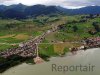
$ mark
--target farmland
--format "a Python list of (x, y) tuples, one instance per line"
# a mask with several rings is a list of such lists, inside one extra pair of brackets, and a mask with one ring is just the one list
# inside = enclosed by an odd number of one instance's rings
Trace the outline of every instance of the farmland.
[[(52, 25), (58, 25), (62, 24), (64, 25), (60, 26), (58, 31), (54, 32), (53, 32), (47, 36), (46, 37), (44, 41), (43, 39), (43, 43), (48, 42), (48, 43), (53, 42), (69, 42), (80, 41), (86, 37), (93, 37), (100, 36), (100, 32), (96, 30), (96, 29), (93, 25), (94, 22), (98, 23), (99, 25), (100, 21), (100, 16), (98, 16), (92, 15), (94, 16), (88, 15), (80, 15), (70, 16), (62, 15), (59, 15), (55, 16), (39, 16), (35, 18), (27, 19), (18, 20), (14, 19), (0, 19), (0, 43), (1, 47), (0, 45), (0, 50), (4, 49), (11, 48), (12, 47), (11, 44), (15, 44), (17, 45), (22, 42), (23, 42), (40, 35), (44, 32), (51, 29), (52, 27)], [(4, 48), (2, 47), (7, 44), (7, 48), (6, 47)]]

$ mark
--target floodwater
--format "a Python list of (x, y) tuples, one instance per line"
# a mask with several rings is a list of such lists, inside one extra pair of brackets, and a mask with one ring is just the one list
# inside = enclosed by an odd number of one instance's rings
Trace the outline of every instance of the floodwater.
[[(89, 49), (86, 51), (80, 51), (75, 55), (71, 55), (73, 54), (69, 53), (64, 57), (54, 57), (50, 58), (50, 61), (49, 62), (45, 62), (40, 64), (32, 65), (24, 63), (15, 67), (11, 68), (10, 69), (6, 71), (2, 74), (0, 75), (100, 75), (100, 48), (96, 48), (94, 49)], [(82, 67), (80, 71), (80, 69), (81, 68), (77, 67), (77, 70), (75, 66), (80, 66), (78, 65), (84, 66), (86, 67)], [(71, 67), (72, 65), (72, 69)], [(73, 67), (74, 65), (74, 69)]]

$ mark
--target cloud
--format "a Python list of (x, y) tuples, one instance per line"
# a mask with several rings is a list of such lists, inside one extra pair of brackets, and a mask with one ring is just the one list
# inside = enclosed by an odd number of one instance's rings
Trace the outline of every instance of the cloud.
[(0, 0), (0, 4), (9, 5), (21, 3), (26, 5), (30, 5), (41, 4), (45, 4), (45, 2), (49, 1), (47, 0)]
[(2, 3), (6, 1), (12, 1), (10, 0), (0, 0), (0, 3)]
[(0, 4), (8, 5), (15, 4), (16, 4), (15, 0), (0, 0)]
[(100, 0), (0, 0), (0, 4), (10, 5), (13, 4), (24, 3), (22, 4), (29, 5), (41, 4), (50, 5), (54, 5), (66, 7), (78, 7), (87, 6), (96, 5), (100, 5)]

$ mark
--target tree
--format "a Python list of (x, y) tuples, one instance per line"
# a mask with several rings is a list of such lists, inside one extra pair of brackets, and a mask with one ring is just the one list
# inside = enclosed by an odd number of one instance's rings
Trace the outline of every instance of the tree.
[(93, 22), (93, 24), (92, 24), (97, 32), (100, 32), (100, 24), (97, 22)]
[(75, 33), (78, 29), (78, 28), (75, 24), (75, 26), (73, 26), (73, 30)]

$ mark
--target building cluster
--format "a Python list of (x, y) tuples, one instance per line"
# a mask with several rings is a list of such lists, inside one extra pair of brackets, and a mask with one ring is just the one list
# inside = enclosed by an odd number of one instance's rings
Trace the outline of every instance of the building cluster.
[(78, 47), (74, 47), (70, 48), (70, 50), (72, 54), (77, 54), (75, 53), (79, 50), (85, 50), (91, 48), (99, 48), (100, 46), (100, 37), (94, 37), (90, 38), (86, 38), (83, 42), (84, 44), (82, 46)]
[(36, 46), (37, 48), (36, 43), (40, 43), (43, 39), (45, 35), (45, 34), (42, 35), (34, 39), (29, 40), (28, 42), (24, 42), (20, 44), (19, 43), (19, 47), (5, 50), (6, 51), (0, 52), (0, 56), (4, 57), (5, 58), (9, 57), (13, 55), (16, 55), (24, 57), (32, 57), (36, 56)]
[(91, 37), (93, 38), (89, 38), (85, 39), (86, 45), (87, 47), (92, 48), (100, 47), (100, 37)]

